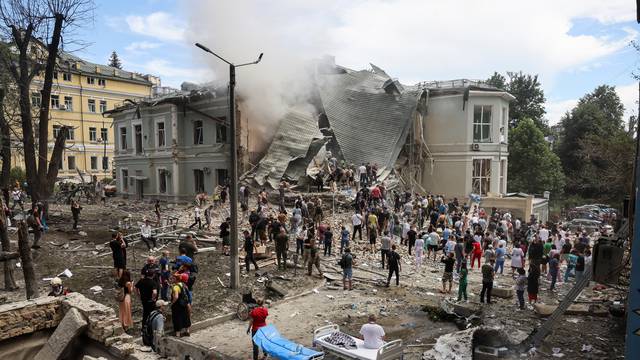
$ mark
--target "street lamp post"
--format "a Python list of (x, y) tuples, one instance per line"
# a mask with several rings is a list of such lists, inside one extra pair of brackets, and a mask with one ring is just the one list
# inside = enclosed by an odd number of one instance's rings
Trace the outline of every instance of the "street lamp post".
[(229, 65), (229, 122), (230, 144), (230, 213), (231, 220), (230, 229), (230, 245), (231, 249), (230, 260), (230, 271), (231, 275), (230, 280), (230, 288), (237, 289), (239, 286), (239, 279), (238, 228), (237, 219), (238, 207), (237, 183), (238, 179), (237, 156), (236, 126), (235, 111), (235, 69), (238, 67), (260, 63), (263, 53), (261, 53), (256, 61), (236, 65), (226, 60), (209, 49), (205, 46), (199, 43), (195, 43), (196, 46), (204, 51), (213, 55), (224, 62)]

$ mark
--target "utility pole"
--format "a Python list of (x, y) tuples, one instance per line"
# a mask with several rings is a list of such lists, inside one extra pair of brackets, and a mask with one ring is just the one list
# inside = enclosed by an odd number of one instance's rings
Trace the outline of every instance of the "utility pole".
[(263, 54), (261, 53), (256, 61), (252, 62), (235, 65), (218, 55), (202, 44), (196, 43), (195, 45), (204, 51), (213, 55), (229, 65), (229, 122), (230, 144), (230, 172), (229, 176), (230, 214), (231, 219), (230, 228), (230, 246), (231, 250), (230, 259), (230, 288), (235, 289), (239, 288), (239, 280), (240, 276), (239, 271), (238, 236), (238, 223), (237, 219), (238, 205), (238, 186), (237, 147), (235, 109), (235, 69), (238, 67), (255, 64), (261, 61)]

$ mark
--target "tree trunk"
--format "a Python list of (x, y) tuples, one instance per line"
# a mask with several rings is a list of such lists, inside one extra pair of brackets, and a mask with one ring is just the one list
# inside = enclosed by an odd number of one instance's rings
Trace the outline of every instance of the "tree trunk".
[[(1, 198), (0, 200), (0, 209), (2, 209), (0, 212), (0, 241), (1, 247), (3, 252), (11, 252), (7, 226), (6, 215), (3, 209), (4, 207)], [(4, 262), (4, 278), (5, 290), (12, 291), (18, 289), (18, 287), (14, 277), (15, 261), (13, 260), (8, 260)]]
[(22, 266), (25, 284), (27, 299), (31, 299), (39, 296), (38, 283), (36, 278), (34, 266), (29, 243), (27, 224), (23, 221), (20, 221), (18, 225), (18, 241), (20, 257), (22, 262)]
[(15, 259), (19, 258), (19, 254), (16, 252), (10, 252), (0, 251), (0, 262), (4, 262)]
[(11, 136), (10, 127), (5, 117), (4, 108), (5, 89), (0, 88), (0, 136), (1, 140), (0, 147), (0, 158), (2, 161), (2, 167), (0, 173), (0, 189), (4, 198), (4, 203), (9, 204), (10, 175), (11, 163)]

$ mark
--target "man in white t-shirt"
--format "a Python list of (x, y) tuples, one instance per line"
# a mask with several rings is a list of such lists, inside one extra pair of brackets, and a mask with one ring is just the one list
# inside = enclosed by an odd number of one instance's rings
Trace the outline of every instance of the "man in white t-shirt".
[(385, 333), (382, 327), (376, 323), (376, 316), (372, 314), (368, 316), (369, 322), (361, 327), (360, 333), (363, 337), (364, 343), (364, 347), (370, 349), (377, 349), (384, 345), (384, 339)]
[(542, 242), (545, 244), (548, 239), (550, 234), (549, 230), (544, 226), (546, 225), (542, 225), (539, 231), (539, 236)]
[(356, 212), (352, 217), (352, 222), (353, 228), (352, 235), (353, 233), (352, 241), (355, 241), (356, 233), (358, 233), (360, 241), (361, 239), (362, 241), (362, 225), (363, 219), (362, 215), (358, 212)]

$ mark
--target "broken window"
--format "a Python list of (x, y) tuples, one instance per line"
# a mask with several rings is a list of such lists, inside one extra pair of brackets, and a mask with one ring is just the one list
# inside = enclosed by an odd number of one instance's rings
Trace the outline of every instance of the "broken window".
[(166, 170), (164, 169), (159, 169), (158, 172), (158, 189), (159, 193), (163, 193), (163, 194), (167, 192), (167, 177)]
[(59, 97), (58, 95), (51, 95), (51, 108), (54, 109), (59, 109), (60, 106)]
[(143, 145), (142, 140), (142, 126), (140, 125), (135, 125), (134, 128), (135, 149), (136, 154), (137, 153), (141, 153)]
[(31, 94), (31, 101), (32, 107), (40, 107), (41, 105), (41, 95), (39, 92), (35, 92)]
[(68, 170), (75, 170), (76, 168), (75, 156), (68, 156), (67, 160)]
[(124, 192), (128, 192), (129, 186), (129, 180), (128, 171), (127, 169), (123, 169), (121, 170), (122, 178), (122, 182), (121, 180), (122, 187), (122, 191)]
[(106, 128), (101, 128), (101, 138), (102, 142), (107, 142), (108, 140), (108, 129)]
[(490, 185), (491, 169), (491, 159), (473, 159), (472, 186), (472, 192), (479, 195), (484, 196), (489, 192)]
[(90, 162), (91, 170), (97, 170), (98, 168), (98, 158), (96, 156), (92, 156), (90, 159)]
[(203, 144), (203, 123), (201, 120), (197, 120), (193, 122), (194, 130), (194, 145), (198, 145)]
[(197, 194), (198, 193), (204, 192), (204, 171), (200, 169), (194, 169), (194, 190)]
[(97, 132), (95, 127), (90, 127), (89, 130), (89, 140), (93, 142), (97, 141)]
[(69, 96), (65, 96), (64, 99), (65, 110), (68, 111), (73, 111), (73, 98)]
[(491, 124), (492, 110), (491, 106), (485, 105), (474, 105), (473, 132), (473, 143), (480, 143), (491, 142)]
[(216, 169), (217, 179), (217, 185), (223, 185), (227, 183), (228, 177), (228, 170), (226, 169)]
[(127, 128), (125, 127), (121, 127), (120, 130), (120, 149), (122, 150), (126, 150), (127, 148)]
[(166, 142), (165, 139), (165, 123), (163, 122), (158, 122), (157, 125), (157, 147), (165, 147)]
[(219, 143), (227, 143), (227, 127), (223, 125), (217, 124), (216, 127), (216, 142)]
[(105, 100), (101, 100), (100, 103), (100, 113), (103, 113), (107, 111), (107, 102)]

